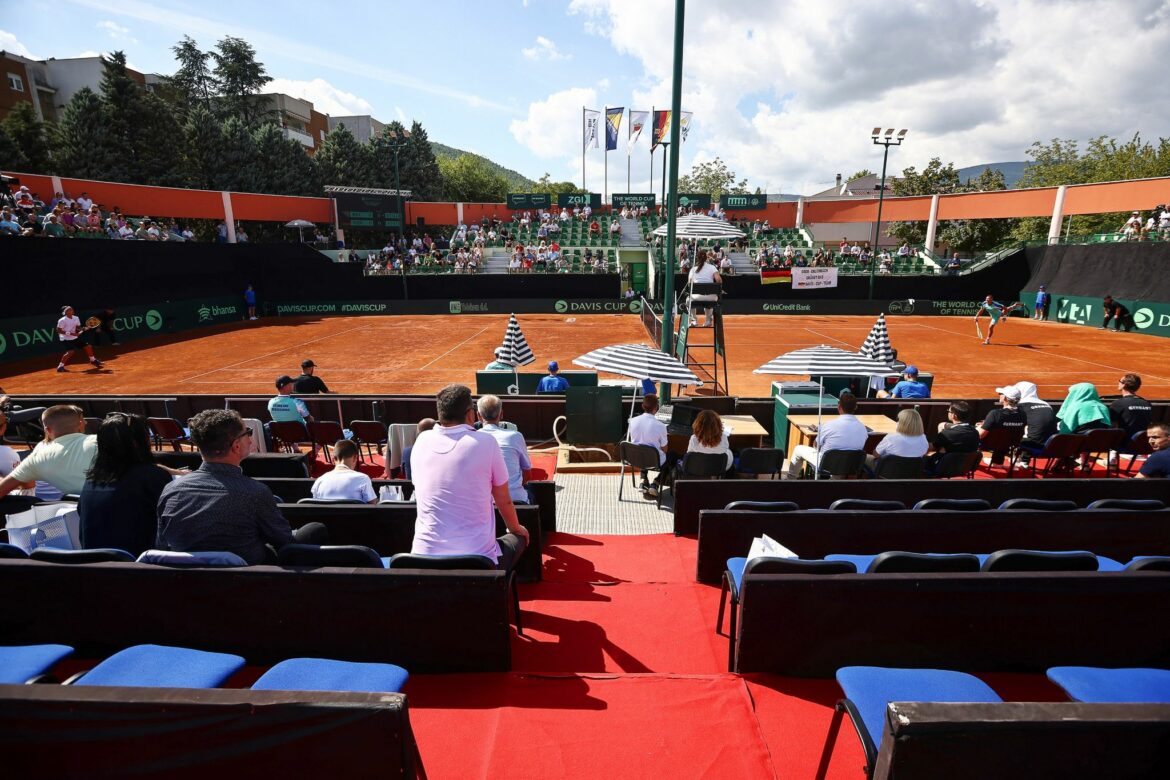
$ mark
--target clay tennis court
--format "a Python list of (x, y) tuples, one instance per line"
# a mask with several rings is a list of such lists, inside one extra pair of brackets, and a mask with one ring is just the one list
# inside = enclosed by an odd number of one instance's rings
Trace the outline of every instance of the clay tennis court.
[[(449, 382), (474, 383), (474, 373), (492, 359), (492, 350), (501, 343), (508, 317), (497, 315), (444, 315), (440, 316), (291, 317), (217, 326), (181, 335), (160, 336), (117, 347), (97, 348), (107, 367), (100, 372), (75, 359), (68, 374), (56, 374), (53, 355), (7, 365), (2, 385), (9, 394), (271, 394), (278, 374), (297, 375), (301, 359), (312, 358), (330, 388), (341, 393), (386, 394), (432, 393)], [(1131, 370), (1143, 376), (1142, 394), (1150, 398), (1170, 398), (1170, 342), (1156, 337), (1012, 318), (999, 326), (993, 346), (981, 346), (970, 317), (888, 317), (890, 339), (900, 358), (934, 374), (935, 397), (991, 397), (996, 386), (1025, 379), (1036, 383), (1044, 397), (1062, 398), (1072, 382), (1092, 381), (1103, 394), (1114, 393), (1118, 377)], [(822, 344), (854, 350), (861, 345), (874, 322), (873, 316), (726, 316), (725, 326), (731, 395), (768, 396), (770, 382), (780, 377), (752, 374), (752, 370), (786, 351)], [(525, 370), (542, 372), (548, 360), (558, 360), (563, 370), (572, 368), (572, 358), (609, 344), (650, 341), (637, 315), (522, 315), (519, 322), (538, 360)], [(691, 343), (710, 342), (711, 330), (691, 330)]]

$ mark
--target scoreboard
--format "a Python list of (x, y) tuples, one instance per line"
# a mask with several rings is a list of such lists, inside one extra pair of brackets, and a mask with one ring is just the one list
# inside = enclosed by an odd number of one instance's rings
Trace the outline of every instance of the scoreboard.
[(401, 198), (397, 196), (377, 194), (336, 193), (332, 196), (336, 202), (339, 224), (342, 228), (402, 230), (402, 221)]

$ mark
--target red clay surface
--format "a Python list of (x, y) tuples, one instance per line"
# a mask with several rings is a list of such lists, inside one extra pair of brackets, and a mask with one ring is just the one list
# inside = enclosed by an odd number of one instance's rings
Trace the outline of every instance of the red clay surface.
[[(68, 374), (56, 374), (52, 355), (3, 366), (0, 383), (9, 394), (162, 394), (167, 393), (272, 394), (274, 378), (283, 373), (297, 375), (302, 358), (312, 358), (331, 389), (344, 393), (370, 394), (432, 393), (449, 382), (474, 383), (474, 373), (492, 359), (492, 350), (501, 343), (508, 318), (497, 314), (318, 318), (280, 318), (218, 326), (178, 336), (160, 336), (119, 347), (97, 348), (107, 367), (100, 372), (74, 360)], [(1022, 380), (1035, 381), (1044, 397), (1063, 398), (1070, 383), (1092, 381), (1102, 394), (1115, 393), (1117, 379), (1127, 371), (1144, 377), (1143, 396), (1170, 399), (1170, 341), (1151, 336), (1100, 331), (1084, 327), (1011, 318), (998, 327), (994, 345), (982, 347), (969, 317), (912, 317), (888, 317), (890, 337), (901, 358), (934, 375), (935, 397), (991, 397), (995, 387)], [(752, 370), (783, 353), (803, 347), (824, 344), (855, 350), (864, 340), (876, 318), (868, 316), (728, 316), (725, 321), (731, 395), (768, 396), (770, 382), (783, 377), (752, 374)], [(558, 360), (563, 370), (573, 368), (571, 359), (609, 343), (650, 342), (637, 315), (523, 315), (519, 322), (538, 360), (525, 370), (542, 372), (548, 360)], [(692, 330), (691, 342), (710, 341), (710, 330)]]

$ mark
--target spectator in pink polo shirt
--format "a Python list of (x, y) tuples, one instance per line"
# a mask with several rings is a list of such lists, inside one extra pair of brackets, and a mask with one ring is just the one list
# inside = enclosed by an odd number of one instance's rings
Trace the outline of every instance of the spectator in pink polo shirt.
[[(509, 491), (509, 479), (504, 457), (492, 434), (474, 430), (476, 414), (469, 387), (451, 384), (437, 394), (438, 425), (419, 435), (411, 450), (411, 468), (417, 512), (412, 553), (435, 555), (483, 555), (496, 561), (499, 569), (509, 570), (530, 541), (528, 532), (519, 522)], [(493, 499), (509, 532), (496, 539)]]

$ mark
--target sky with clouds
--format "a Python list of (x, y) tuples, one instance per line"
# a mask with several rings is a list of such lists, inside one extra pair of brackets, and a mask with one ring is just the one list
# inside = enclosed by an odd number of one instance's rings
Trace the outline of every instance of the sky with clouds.
[[(1141, 134), (1152, 140), (1169, 133), (1170, 101), (1162, 97), (1160, 69), (1170, 56), (1170, 0), (950, 0), (938, 3), (891, 0), (880, 4), (822, 0), (692, 0), (686, 7), (683, 108), (695, 113), (690, 135), (681, 153), (681, 171), (718, 155), (753, 188), (808, 195), (832, 184), (835, 174), (880, 168), (881, 156), (868, 137), (875, 125), (910, 129), (905, 145), (891, 153), (890, 170), (924, 165), (934, 156), (958, 166), (1023, 159), (1033, 140)], [(207, 49), (226, 34), (251, 41), (278, 91), (309, 99), (323, 112), (422, 122), (433, 140), (485, 155), (534, 179), (547, 172), (556, 180), (582, 180), (582, 107), (669, 108), (671, 86), (674, 3), (670, 0), (433, 0), (423, 3), (354, 1), (334, 6), (288, 0), (281, 5), (165, 0), (58, 0), (52, 7), (36, 0), (20, 13), (0, 16), (0, 49), (38, 58), (86, 56), (121, 49), (138, 70), (167, 74), (176, 67), (169, 48), (186, 33)], [(645, 136), (631, 157), (632, 191), (647, 191), (651, 167)], [(625, 191), (626, 169), (624, 142), (609, 157), (609, 191)], [(601, 192), (606, 168), (601, 150), (588, 151), (585, 174), (589, 189)], [(661, 175), (661, 153), (654, 159), (654, 181)]]

